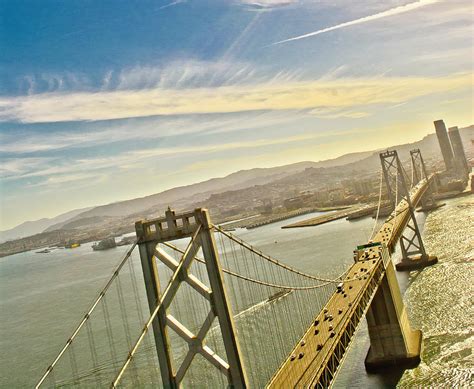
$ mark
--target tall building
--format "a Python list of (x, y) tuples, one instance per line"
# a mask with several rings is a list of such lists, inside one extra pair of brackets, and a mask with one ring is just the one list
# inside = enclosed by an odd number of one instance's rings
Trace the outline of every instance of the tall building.
[(470, 169), (466, 158), (464, 149), (460, 135), (458, 126), (449, 128), (449, 136), (454, 154), (455, 163), (459, 172), (462, 173), (462, 176), (465, 177), (469, 175)]
[(444, 161), (445, 162), (446, 170), (452, 170), (455, 166), (453, 153), (447, 132), (446, 127), (443, 120), (434, 121), (434, 125)]

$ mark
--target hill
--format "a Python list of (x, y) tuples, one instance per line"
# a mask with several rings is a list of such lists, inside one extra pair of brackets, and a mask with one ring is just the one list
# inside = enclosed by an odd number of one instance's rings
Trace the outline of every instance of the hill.
[(317, 162), (306, 161), (287, 165), (269, 168), (256, 168), (248, 170), (243, 170), (236, 172), (224, 177), (215, 178), (202, 182), (190, 185), (175, 188), (156, 194), (140, 198), (123, 201), (96, 207), (78, 215), (74, 219), (96, 216), (125, 216), (134, 213), (139, 213), (153, 207), (165, 207), (172, 203), (177, 209), (184, 203), (188, 203), (192, 200), (196, 202), (203, 200), (213, 194), (231, 190), (236, 190), (272, 182), (303, 171), (309, 167), (321, 167), (338, 166), (360, 160), (373, 153), (373, 151), (369, 152), (351, 153), (334, 159)]
[(69, 211), (52, 218), (44, 218), (34, 221), (27, 221), (11, 229), (3, 231), (0, 231), (0, 243), (10, 240), (17, 239), (24, 237), (30, 236), (44, 231), (50, 227), (59, 223), (65, 222), (73, 218), (78, 215), (91, 209), (91, 207), (85, 208)]
[[(379, 168), (380, 164), (379, 155), (380, 150), (350, 153), (333, 159), (315, 162), (308, 161), (270, 168), (257, 168), (235, 172), (224, 177), (214, 178), (198, 183), (174, 188), (152, 195), (89, 208), (70, 211), (53, 218), (26, 222), (10, 230), (0, 232), (0, 242), (27, 236), (45, 231), (47, 232), (59, 229), (68, 229), (76, 227), (85, 228), (90, 224), (97, 225), (132, 215), (147, 214), (154, 210), (163, 209), (170, 205), (177, 209), (189, 208), (208, 199), (211, 195), (253, 187), (257, 185), (264, 185), (274, 182), (283, 185), (292, 185), (298, 182), (304, 182), (308, 173), (315, 169), (328, 169), (327, 174), (333, 173), (337, 167), (346, 165), (348, 171), (361, 172), (369, 172)], [(429, 134), (419, 141), (411, 143), (392, 146), (390, 149), (397, 149), (402, 160), (409, 158), (409, 151), (415, 148), (420, 148), (425, 160), (441, 158), (439, 145), (435, 134)], [(468, 153), (473, 148), (471, 141), (474, 137), (474, 125), (459, 130)]]

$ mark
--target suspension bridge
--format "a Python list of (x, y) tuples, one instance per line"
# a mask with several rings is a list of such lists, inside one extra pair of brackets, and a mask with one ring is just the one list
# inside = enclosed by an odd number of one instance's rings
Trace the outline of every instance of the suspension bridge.
[[(419, 149), (411, 152), (411, 180), (403, 168), (395, 150), (379, 154), (382, 165), (377, 216), (370, 240), (355, 248), (353, 265), (337, 274), (323, 275), (310, 274), (262, 252), (240, 238), (212, 223), (208, 211), (204, 209), (178, 214), (168, 208), (163, 218), (136, 222), (136, 241), (118, 264), (109, 280), (88, 309), (67, 341), (37, 383), (36, 388), (70, 386), (101, 387), (225, 387), (246, 388), (330, 387), (361, 321), (366, 315), (371, 346), (365, 361), (368, 371), (395, 364), (410, 368), (419, 364), (422, 339), (421, 331), (411, 330), (395, 275), (395, 266), (400, 270), (416, 269), (436, 263), (437, 259), (426, 253), (414, 213), (416, 205), (432, 206), (433, 175), (428, 176)], [(380, 225), (377, 221), (382, 201), (383, 182), (394, 212)], [(403, 259), (394, 266), (391, 256), (399, 241)]]

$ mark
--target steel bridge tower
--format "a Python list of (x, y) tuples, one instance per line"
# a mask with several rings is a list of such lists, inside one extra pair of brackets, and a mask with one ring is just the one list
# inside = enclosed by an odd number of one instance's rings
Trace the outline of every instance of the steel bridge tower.
[[(424, 160), (423, 159), (420, 149), (415, 149), (410, 151), (412, 174), (412, 181), (411, 185), (412, 187), (420, 181), (424, 179), (429, 180), (429, 178)], [(420, 211), (427, 211), (435, 209), (441, 206), (436, 201), (434, 197), (434, 193), (438, 192), (437, 181), (436, 176), (431, 179), (429, 188), (426, 191), (421, 200), (421, 207)]]
[[(397, 202), (406, 202), (406, 208), (403, 212), (409, 212), (409, 220), (406, 226), (406, 230), (400, 235), (400, 245), (402, 253), (402, 260), (396, 264), (396, 269), (400, 271), (414, 270), (433, 265), (438, 261), (436, 256), (431, 256), (427, 254), (415, 216), (415, 210), (410, 197), (410, 188), (408, 187), (406, 173), (402, 166), (396, 150), (384, 152), (380, 154), (381, 163), (386, 186), (389, 199), (396, 209)], [(420, 174), (420, 180), (431, 180), (426, 174), (424, 162), (419, 151), (411, 154), (412, 162), (414, 158), (421, 160), (421, 171), (415, 174)], [(396, 213), (391, 215), (393, 223), (397, 223), (397, 214)], [(421, 177), (421, 172), (424, 176), (425, 177)]]
[[(165, 388), (179, 388), (184, 377), (197, 353), (202, 356), (221, 373), (226, 377), (230, 388), (244, 388), (248, 386), (237, 337), (230, 304), (223, 283), (223, 276), (214, 237), (214, 227), (210, 221), (208, 211), (204, 209), (197, 209), (193, 212), (178, 215), (168, 208), (164, 218), (138, 222), (135, 224), (150, 313), (154, 311), (160, 301), (161, 306), (152, 324), (163, 384)], [(207, 317), (198, 332), (194, 334), (174, 317), (166, 312), (173, 300), (181, 283), (186, 283), (209, 302), (209, 311)], [(171, 354), (170, 339), (167, 332), (169, 327), (188, 343), (189, 350), (180, 366), (174, 367), (173, 358)], [(226, 360), (220, 357), (205, 344), (205, 338), (216, 317), (218, 320), (226, 355)], [(192, 238), (179, 263), (164, 251), (158, 244), (184, 238)], [(200, 248), (203, 255), (208, 278), (210, 285), (206, 285), (189, 271), (191, 265)], [(170, 285), (166, 287), (167, 294), (162, 296), (156, 258), (174, 272)]]

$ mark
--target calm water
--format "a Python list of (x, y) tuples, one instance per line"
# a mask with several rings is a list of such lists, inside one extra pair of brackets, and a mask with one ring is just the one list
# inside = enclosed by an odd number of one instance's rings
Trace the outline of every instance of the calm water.
[[(430, 214), (427, 218), (420, 214), (419, 221), (424, 228), (425, 243), (430, 253), (438, 255), (440, 263), (421, 272), (398, 274), (412, 325), (423, 330), (424, 344), (421, 365), (416, 369), (404, 372), (393, 371), (384, 375), (367, 375), (362, 364), (369, 345), (365, 321), (362, 325), (335, 384), (337, 388), (350, 387), (366, 388), (435, 386), (433, 387), (467, 387), (473, 384), (472, 376), (474, 363), (472, 353), (473, 314), (474, 200), (472, 196), (448, 201), (446, 206)], [(73, 250), (58, 250), (47, 254), (25, 253), (0, 259), (0, 306), (2, 318), (0, 325), (0, 387), (31, 387), (57, 353), (100, 288), (110, 275), (111, 270), (128, 247), (123, 247), (103, 252), (93, 252), (89, 244)], [(249, 231), (239, 230), (237, 234), (263, 251), (305, 270), (320, 274), (338, 274), (343, 267), (351, 263), (352, 251), (357, 244), (365, 241), (372, 228), (373, 220), (367, 219), (351, 222), (342, 220), (316, 227), (282, 230), (281, 225), (311, 217), (307, 215)]]

